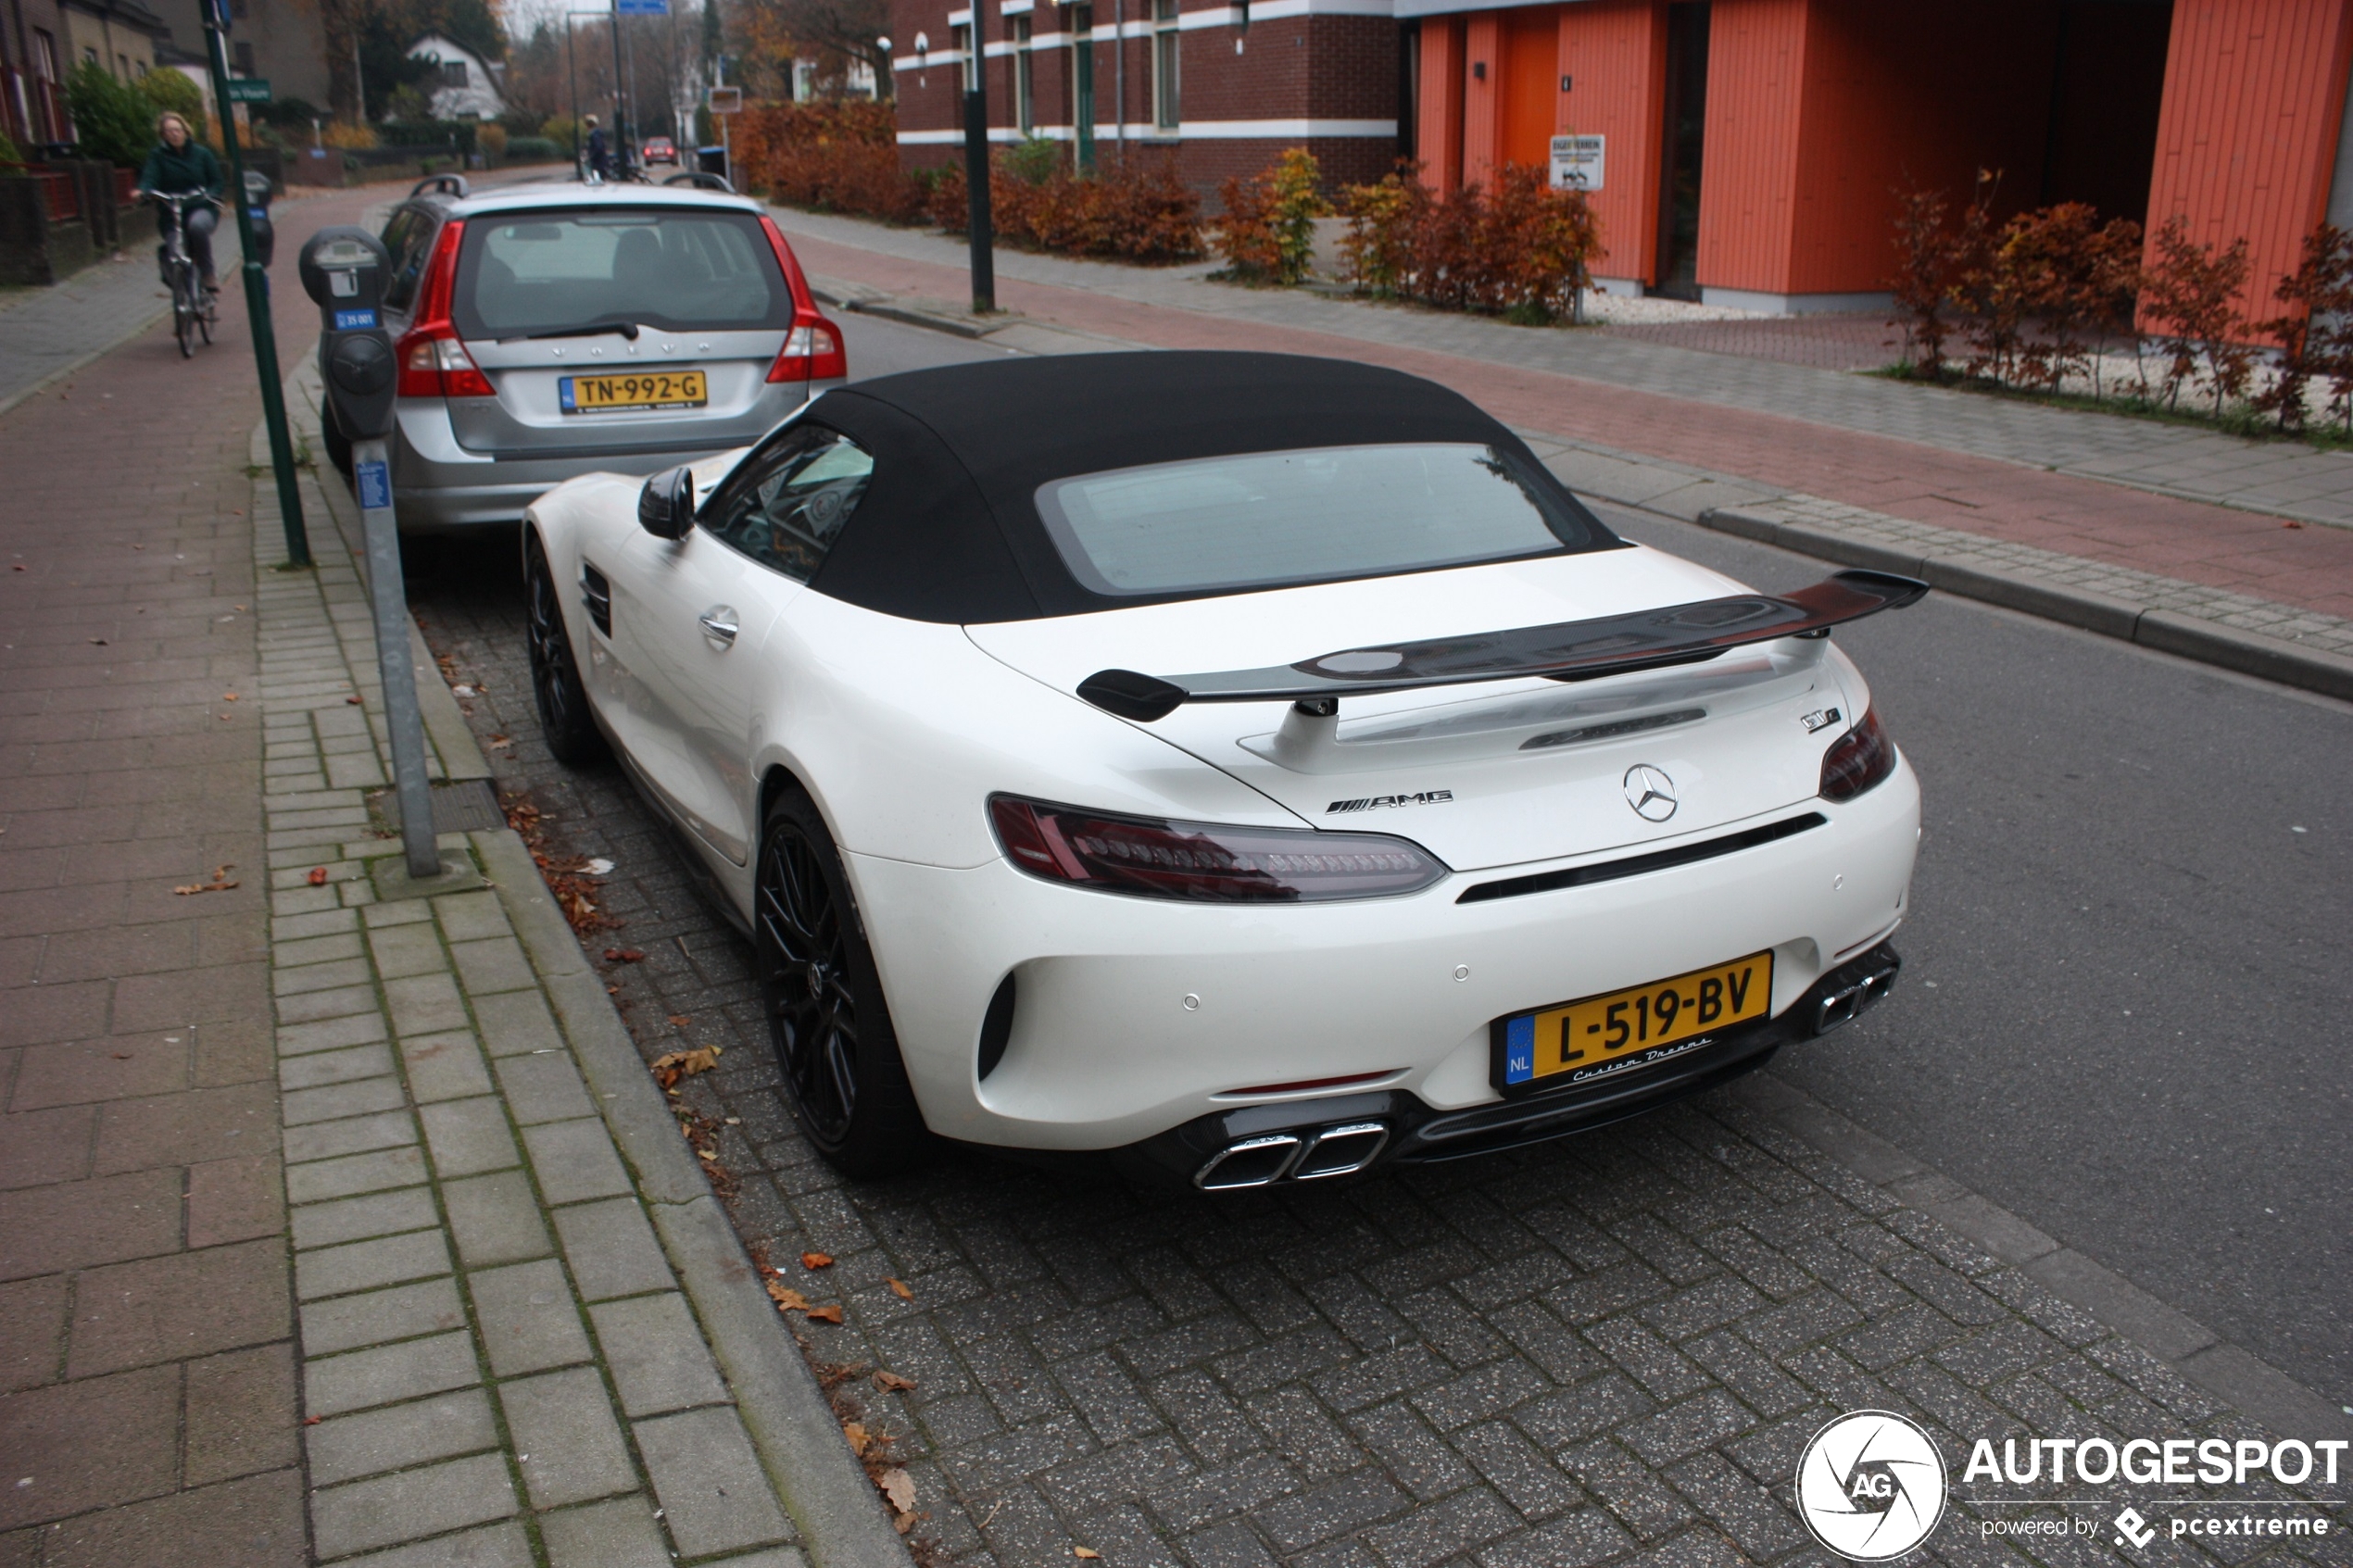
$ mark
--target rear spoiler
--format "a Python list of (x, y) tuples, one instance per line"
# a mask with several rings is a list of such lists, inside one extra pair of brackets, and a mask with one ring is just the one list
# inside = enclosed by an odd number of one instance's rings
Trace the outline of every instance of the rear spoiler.
[(1831, 627), (1919, 601), (1931, 585), (1912, 578), (1853, 569), (1786, 596), (1743, 595), (1595, 619), (1335, 652), (1285, 666), (1162, 677), (1116, 669), (1101, 671), (1078, 684), (1078, 696), (1114, 716), (1149, 723), (1193, 702), (1288, 701), (1319, 705), (1339, 697), (1528, 677), (1574, 681), (1705, 660), (1733, 647), (1786, 637), (1826, 635)]

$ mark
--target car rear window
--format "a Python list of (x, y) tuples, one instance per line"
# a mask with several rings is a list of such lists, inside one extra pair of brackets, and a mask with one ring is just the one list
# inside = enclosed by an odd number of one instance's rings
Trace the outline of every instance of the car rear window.
[(1228, 456), (1095, 473), (1051, 482), (1036, 493), (1039, 513), (1068, 569), (1088, 590), (1112, 596), (1227, 591), (1362, 578), (1589, 548), (1594, 538), (1575, 504), (1497, 448), (1475, 444), (1404, 444), (1304, 449)]
[(462, 336), (507, 339), (620, 322), (682, 332), (785, 328), (792, 322), (793, 304), (788, 285), (755, 215), (729, 210), (559, 210), (494, 214), (468, 220), (452, 314)]

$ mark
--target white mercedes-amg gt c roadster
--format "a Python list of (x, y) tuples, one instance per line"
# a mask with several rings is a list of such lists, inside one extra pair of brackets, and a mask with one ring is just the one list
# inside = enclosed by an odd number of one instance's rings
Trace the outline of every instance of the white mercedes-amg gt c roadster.
[(678, 832), (715, 900), (752, 940), (786, 1097), (814, 1147), (852, 1175), (887, 1173), (943, 1138), (1034, 1157), (1091, 1154), (1128, 1172), (1221, 1190), (1315, 1180), (1514, 1147), (1603, 1124), (1721, 1082), (1856, 1015), (1890, 988), (1919, 834), (1919, 787), (1831, 628), (1921, 597), (1917, 581), (1853, 571), (1777, 597), (1613, 535), (1497, 420), (1435, 383), (1358, 363), (1271, 355), (1164, 352), (1013, 359), (896, 374), (825, 392), (753, 447), (645, 480), (590, 474), (544, 495), (523, 529), (532, 665), (547, 743), (567, 764), (613, 753)]

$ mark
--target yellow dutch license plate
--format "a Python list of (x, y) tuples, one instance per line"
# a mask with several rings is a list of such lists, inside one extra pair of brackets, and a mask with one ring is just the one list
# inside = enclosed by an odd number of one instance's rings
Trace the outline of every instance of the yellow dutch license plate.
[(644, 411), (697, 408), (707, 406), (707, 376), (700, 370), (601, 375), (564, 376), (559, 382), (560, 407), (565, 414)]
[(1769, 950), (1640, 986), (1499, 1020), (1494, 1026), (1499, 1060), (1497, 1087), (1506, 1089), (1571, 1084), (1620, 1072), (1680, 1053), (1680, 1048), (1728, 1026), (1768, 1016), (1771, 995), (1772, 954)]

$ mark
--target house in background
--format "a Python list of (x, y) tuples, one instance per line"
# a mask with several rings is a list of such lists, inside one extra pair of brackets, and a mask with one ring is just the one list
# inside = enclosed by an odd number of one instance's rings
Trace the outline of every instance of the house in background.
[(495, 69), (464, 46), (436, 33), (428, 33), (410, 44), (409, 57), (433, 62), (440, 74), (422, 83), (434, 119), (493, 120), (507, 112)]
[(912, 165), (946, 163), (963, 145), (961, 101), (976, 29), (986, 66), (991, 141), (1011, 144), (1033, 135), (1077, 144), (1099, 169), (1150, 160), (1166, 164), (1188, 184), (1210, 195), (1225, 177), (1256, 173), (1290, 146), (1305, 145), (1332, 182), (1375, 181), (1390, 169), (1399, 150), (1399, 32), (1389, 0), (893, 0), (890, 34), (902, 161)]
[[(225, 44), (232, 75), (268, 80), (275, 100), (298, 99), (322, 110), (330, 97), (321, 8), (316, 0), (230, 0), (231, 25)], [(189, 67), (210, 100), (203, 0), (149, 0), (170, 26), (172, 47), (168, 60)]]

